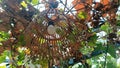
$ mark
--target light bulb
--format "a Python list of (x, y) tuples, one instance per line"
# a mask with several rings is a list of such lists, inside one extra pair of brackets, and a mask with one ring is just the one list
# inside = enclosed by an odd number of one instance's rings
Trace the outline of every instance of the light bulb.
[(55, 34), (56, 33), (56, 29), (55, 26), (51, 25), (49, 25), (47, 29), (48, 33), (51, 34)]

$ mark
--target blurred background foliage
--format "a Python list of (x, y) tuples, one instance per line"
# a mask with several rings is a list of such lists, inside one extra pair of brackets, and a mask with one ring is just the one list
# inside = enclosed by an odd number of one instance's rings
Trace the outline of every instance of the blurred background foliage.
[[(76, 26), (76, 24), (79, 25), (85, 25), (82, 23), (76, 23), (76, 21), (74, 25), (71, 26), (75, 26), (66, 38), (71, 41), (69, 42), (72, 44), (76, 43), (76, 39), (78, 36), (76, 35), (79, 35), (80, 38), (80, 43), (75, 46), (80, 45), (81, 48), (77, 47), (80, 49), (77, 51), (81, 52), (84, 57), (82, 57), (86, 60), (82, 60), (82, 62), (75, 63), (71, 65), (68, 64), (69, 60), (69, 59), (65, 61), (62, 58), (60, 62), (63, 66), (61, 64), (61, 68), (65, 68), (63, 67), (66, 66), (70, 68), (86, 68), (84, 62), (86, 62), (89, 66), (91, 68), (120, 68), (120, 14), (118, 13), (115, 19), (117, 19), (117, 21), (112, 21), (112, 25), (110, 20), (105, 20), (99, 23), (94, 22), (89, 28), (90, 29), (79, 27), (81, 26)], [(4, 31), (0, 31), (0, 48), (1, 46), (0, 55), (0, 63), (5, 62), (10, 63), (10, 67), (13, 68), (15, 68), (21, 66), (26, 66), (25, 68), (29, 67), (33, 68), (42, 66), (44, 68), (48, 68), (49, 59), (45, 57), (45, 58), (39, 56), (36, 58), (35, 56), (33, 57), (28, 56), (32, 53), (31, 48), (24, 46), (27, 44), (26, 39), (27, 38), (28, 43), (31, 39), (30, 40), (26, 35), (20, 34), (16, 39), (18, 40), (15, 44), (11, 43), (12, 42), (13, 42), (14, 38), (11, 38), (11, 34), (9, 31), (11, 31), (13, 27), (8, 31), (9, 32)], [(35, 7), (40, 4), (39, 0), (18, 0), (20, 1), (20, 5), (22, 5), (23, 9), (27, 10), (28, 6), (30, 7), (29, 4), (30, 4), (34, 7)], [(88, 18), (87, 12), (79, 11), (78, 13), (77, 11), (76, 18), (77, 18), (81, 20), (80, 22), (82, 22)], [(64, 34), (65, 31), (61, 29), (57, 28), (59, 29), (56, 29), (56, 33), (60, 34), (60, 35)], [(39, 39), (39, 44), (41, 44), (46, 43), (46, 39), (45, 39), (41, 37)], [(60, 46), (62, 45), (64, 40), (60, 41), (57, 41), (58, 45)], [(20, 26), (21, 30), (17, 30), (16, 29), (16, 34), (18, 32), (18, 34), (24, 30)], [(86, 31), (90, 35), (92, 36), (87, 36), (87, 35), (84, 37), (84, 32)], [(69, 26), (63, 23), (61, 24), (62, 28)], [(3, 21), (4, 20), (0, 19), (0, 23), (3, 23)], [(5, 48), (3, 45), (7, 44), (8, 43), (9, 43), (9, 46), (6, 45)], [(22, 17), (27, 17), (26, 19), (28, 20), (27, 14), (26, 15)], [(79, 33), (81, 33), (83, 32), (82, 36), (80, 36)], [(9, 61), (5, 58), (8, 57), (9, 57)], [(96, 8), (96, 12), (100, 10)], [(43, 53), (44, 55), (44, 51), (46, 52), (47, 50), (45, 51), (43, 48)], [(1, 3), (5, 1), (0, 0)], [(9, 41), (10, 39), (10, 43), (6, 41)], [(17, 35), (17, 34), (16, 35), (15, 33), (15, 38)], [(44, 0), (43, 0), (43, 4), (44, 4)], [(34, 33), (37, 31), (33, 31)], [(34, 51), (34, 55), (36, 55), (35, 53)], [(38, 11), (38, 10), (39, 9), (35, 10)], [(29, 16), (28, 14), (29, 18), (31, 15)], [(92, 21), (94, 21), (93, 18)], [(85, 38), (86, 36), (87, 38), (87, 39)], [(10, 45), (12, 45), (14, 46), (10, 46)], [(90, 1), (92, 0), (88, 0)], [(30, 12), (29, 14), (31, 14)], [(72, 19), (74, 19), (73, 17)], [(40, 18), (39, 20), (41, 20)], [(12, 25), (11, 23), (10, 25)], [(84, 38), (84, 40), (82, 39)], [(50, 58), (52, 58), (51, 56)], [(118, 10), (118, 7), (117, 8)], [(80, 31), (82, 32), (79, 32)], [(31, 34), (32, 36), (32, 33)], [(13, 35), (14, 37), (14, 34)], [(14, 51), (11, 51), (12, 50)], [(17, 53), (14, 53), (15, 52)]]

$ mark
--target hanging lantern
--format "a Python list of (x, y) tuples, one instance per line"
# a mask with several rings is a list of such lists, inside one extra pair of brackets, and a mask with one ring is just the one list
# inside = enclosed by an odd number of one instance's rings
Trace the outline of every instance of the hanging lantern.
[(53, 0), (49, 0), (48, 2), (49, 6), (46, 10), (42, 12), (38, 19), (42, 19), (43, 16), (44, 18), (44, 19), (42, 23), (40, 23), (41, 27), (44, 27), (42, 28), (41, 29), (40, 33), (41, 31), (41, 36), (42, 34), (44, 38), (47, 39), (54, 40), (58, 40), (62, 39), (66, 36), (69, 31), (69, 25), (70, 25), (68, 21), (69, 21), (67, 17), (65, 16), (63, 16), (65, 15), (61, 13), (60, 10), (57, 9), (58, 5), (58, 2), (57, 2)]

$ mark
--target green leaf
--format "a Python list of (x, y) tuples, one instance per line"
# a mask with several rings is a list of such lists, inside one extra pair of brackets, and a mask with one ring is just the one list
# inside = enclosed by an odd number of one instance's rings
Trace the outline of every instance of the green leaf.
[(2, 38), (0, 38), (0, 41), (4, 41), (4, 39)]
[(82, 11), (78, 13), (78, 18), (83, 19), (85, 19), (87, 16), (88, 15), (84, 12)]
[(0, 63), (4, 62), (6, 60), (6, 56), (0, 56)]
[(0, 23), (4, 21), (2, 20), (0, 20)]
[(95, 43), (98, 37), (95, 33), (94, 35), (88, 38), (88, 41), (95, 41)]
[(1, 54), (7, 56), (8, 56), (10, 52), (11, 51), (6, 50)]
[(88, 45), (91, 46), (95, 46), (97, 44), (94, 42), (88, 42)]
[(109, 23), (104, 23), (106, 24), (102, 25), (100, 29), (103, 31), (108, 32), (108, 31), (110, 28), (108, 24)]
[(12, 64), (10, 64), (10, 68), (16, 68), (16, 66)]
[(24, 0), (23, 2), (22, 0), (21, 5), (26, 8), (27, 8), (27, 5)]
[(120, 26), (120, 20), (117, 21), (117, 26)]
[(8, 39), (9, 38), (9, 34), (7, 32), (1, 31), (0, 32), (0, 41), (4, 41)]
[(19, 52), (17, 63), (18, 65), (22, 65), (23, 61), (25, 58), (25, 54), (26, 53), (22, 52), (20, 54)]
[[(108, 45), (108, 52), (112, 57), (116, 58), (116, 48), (114, 46), (110, 45)], [(95, 51), (100, 51), (101, 50), (105, 51), (106, 49), (106, 47), (99, 43), (98, 45), (97, 43), (97, 47), (93, 50)]]
[(112, 57), (116, 58), (116, 48), (114, 46), (110, 45), (108, 45), (108, 52)]
[(4, 62), (6, 60), (6, 56), (9, 56), (9, 52), (10, 51), (6, 50), (2, 53), (1, 52), (0, 59), (0, 63)]
[(80, 52), (85, 55), (91, 53), (94, 49), (93, 48), (88, 46), (83, 46), (85, 47), (80, 48)]
[(96, 42), (98, 37), (95, 33), (94, 35), (88, 38), (88, 45), (92, 46), (96, 45)]
[(32, 0), (32, 4), (35, 5), (39, 4), (39, 0)]
[(25, 35), (21, 34), (18, 40), (18, 44), (21, 45), (25, 45), (26, 43), (25, 38), (24, 40), (24, 36)]
[(4, 64), (0, 66), (0, 68), (6, 68), (6, 64)]
[(18, 61), (17, 64), (19, 66), (23, 64), (23, 62), (22, 61)]
[(120, 36), (120, 31), (119, 32), (118, 30), (117, 35)]
[(0, 0), (0, 4), (2, 1), (4, 0)]
[(116, 64), (112, 63), (113, 62), (108, 62), (107, 64), (107, 68), (117, 68)]
[(85, 41), (81, 41), (81, 45), (84, 46), (86, 45), (86, 42)]
[(102, 45), (102, 43), (98, 43), (97, 45), (96, 43), (96, 46), (94, 50), (94, 51), (98, 51), (103, 50), (104, 51), (106, 49), (105, 46)]

